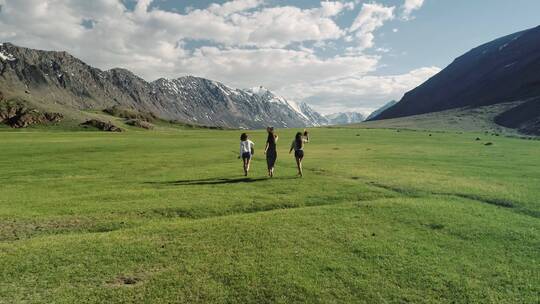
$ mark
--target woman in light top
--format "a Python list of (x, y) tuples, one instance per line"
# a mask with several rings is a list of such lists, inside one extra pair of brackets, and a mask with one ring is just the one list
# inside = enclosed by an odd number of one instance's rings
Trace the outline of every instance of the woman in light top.
[(268, 127), (267, 129), (268, 135), (265, 148), (266, 159), (267, 161), (268, 175), (269, 177), (273, 177), (275, 163), (277, 159), (277, 154), (276, 145), (278, 138), (277, 134), (274, 133), (274, 128), (272, 127)]
[(297, 165), (298, 173), (298, 174), (301, 178), (303, 176), (302, 165), (302, 161), (304, 157), (304, 144), (309, 142), (309, 137), (308, 133), (305, 129), (303, 136), (301, 132), (297, 133), (294, 140), (293, 141), (290, 148), (289, 155), (294, 149), (295, 153), (295, 157)]
[(242, 133), (240, 139), (241, 140), (240, 145), (240, 154), (239, 158), (241, 157), (243, 161), (243, 165), (244, 175), (247, 176), (250, 168), (250, 165), (251, 159), (254, 153), (254, 144), (250, 139), (249, 141), (248, 136), (246, 133)]

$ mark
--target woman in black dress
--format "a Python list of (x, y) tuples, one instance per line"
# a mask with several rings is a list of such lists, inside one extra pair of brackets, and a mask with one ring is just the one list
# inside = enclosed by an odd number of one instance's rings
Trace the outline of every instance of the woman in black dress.
[(274, 172), (274, 168), (277, 157), (276, 143), (278, 139), (278, 135), (274, 133), (274, 128), (272, 127), (268, 127), (267, 129), (268, 135), (266, 143), (265, 151), (267, 163), (268, 171), (268, 175), (269, 177), (273, 177)]

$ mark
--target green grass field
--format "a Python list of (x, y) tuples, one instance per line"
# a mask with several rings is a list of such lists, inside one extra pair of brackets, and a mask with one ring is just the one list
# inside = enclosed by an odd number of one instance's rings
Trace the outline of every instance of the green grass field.
[(312, 142), (306, 147), (305, 178), (296, 178), (293, 158), (287, 152), (295, 130), (279, 130), (277, 178), (267, 180), (263, 148), (265, 134), (261, 131), (250, 132), (257, 148), (250, 179), (243, 179), (241, 163), (237, 158), (239, 131), (180, 130), (117, 133), (43, 131), (16, 131), (0, 128), (0, 303), (451, 303), (539, 303), (540, 288), (540, 141), (468, 133), (463, 134), (361, 129), (311, 129)]

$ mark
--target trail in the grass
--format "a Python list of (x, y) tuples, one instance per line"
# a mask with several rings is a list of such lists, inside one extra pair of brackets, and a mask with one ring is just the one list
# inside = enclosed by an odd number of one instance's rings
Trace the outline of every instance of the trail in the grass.
[[(256, 206), (245, 206), (228, 209), (220, 212), (197, 214), (196, 210), (179, 207), (165, 207), (141, 211), (128, 211), (124, 213), (116, 213), (117, 219), (96, 223), (89, 221), (83, 222), (79, 225), (62, 225), (64, 221), (68, 223), (78, 219), (68, 218), (59, 220), (59, 225), (49, 225), (47, 221), (19, 223), (20, 227), (12, 224), (9, 228), (4, 225), (4, 230), (0, 237), (0, 242), (14, 242), (44, 236), (53, 235), (106, 233), (121, 230), (126, 230), (141, 227), (158, 222), (166, 222), (180, 219), (190, 221), (206, 219), (283, 210), (309, 208), (337, 205), (354, 202), (374, 202), (386, 199), (413, 198), (427, 198), (431, 196), (442, 196), (466, 199), (473, 201), (492, 205), (508, 209), (514, 212), (538, 218), (539, 213), (517, 206), (515, 202), (481, 197), (477, 195), (469, 194), (433, 192), (427, 192), (416, 189), (393, 186), (355, 176), (351, 177), (340, 175), (335, 172), (319, 168), (307, 168), (305, 170), (321, 176), (330, 177), (334, 179), (353, 180), (358, 181), (369, 189), (383, 190), (379, 198), (366, 200), (344, 200), (331, 202), (323, 201), (306, 205), (293, 204), (285, 202)], [(158, 182), (148, 182), (144, 184), (158, 187), (167, 186), (206, 186), (211, 185), (224, 186), (237, 183), (264, 182), (270, 179), (264, 177), (248, 178), (219, 177), (193, 180), (181, 180)], [(285, 177), (276, 177), (275, 180), (295, 179), (295, 177)], [(132, 221), (128, 224), (124, 224), (124, 221)], [(31, 227), (40, 227), (41, 231)]]
[(377, 182), (368, 182), (367, 184), (372, 186), (390, 191), (400, 195), (403, 195), (409, 197), (417, 197), (440, 196), (453, 197), (465, 199), (502, 208), (509, 209), (513, 212), (529, 216), (536, 218), (540, 218), (540, 212), (522, 207), (518, 203), (505, 199), (483, 197), (479, 195), (474, 194), (443, 192), (425, 192), (410, 188), (404, 188), (382, 184)]
[(433, 196), (448, 196), (466, 199), (482, 203), (509, 209), (515, 212), (537, 218), (540, 218), (540, 212), (528, 209), (521, 206), (516, 202), (506, 199), (484, 197), (480, 195), (464, 193), (440, 192), (435, 191), (435, 192), (424, 191), (414, 188), (408, 188), (390, 185), (362, 178), (357, 176), (349, 177), (339, 175), (327, 170), (319, 168), (309, 168), (304, 170), (313, 171), (316, 174), (330, 176), (337, 178), (358, 180), (368, 187), (373, 187), (386, 190), (403, 197), (415, 198)]
[[(4, 235), (0, 234), (0, 243), (5, 243), (22, 241), (39, 237), (44, 237), (52, 235), (83, 234), (100, 234), (143, 227), (151, 224), (171, 222), (179, 219), (191, 222), (216, 218), (222, 218), (245, 215), (286, 210), (313, 208), (351, 203), (348, 199), (339, 202), (327, 203), (323, 202), (315, 204), (305, 205), (279, 204), (264, 205), (259, 207), (249, 207), (240, 209), (232, 209), (225, 212), (217, 213), (209, 215), (195, 217), (190, 215), (189, 210), (171, 207), (166, 208), (154, 209), (144, 212), (145, 216), (137, 218), (138, 222), (124, 225), (125, 218), (121, 217), (115, 221), (105, 222), (92, 226), (90, 222), (81, 223), (91, 225), (83, 229), (77, 226), (75, 226), (58, 231), (54, 229), (47, 231), (43, 229), (48, 225), (44, 222), (24, 223), (18, 231), (16, 228), (8, 232), (4, 231)], [(34, 232), (22, 231), (26, 226), (37, 227), (41, 228)], [(365, 203), (388, 199), (388, 197), (382, 197), (378, 199), (361, 201)], [(73, 218), (66, 218), (66, 221), (71, 221)], [(141, 220), (146, 218), (146, 221)]]

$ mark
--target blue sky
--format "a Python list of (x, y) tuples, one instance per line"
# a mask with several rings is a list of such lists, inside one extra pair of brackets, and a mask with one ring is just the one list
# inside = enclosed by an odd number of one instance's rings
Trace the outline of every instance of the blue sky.
[[(381, 47), (391, 49), (392, 53), (385, 57), (384, 63), (389, 65), (377, 72), (381, 74), (390, 73), (404, 73), (415, 68), (432, 65), (443, 67), (447, 65), (454, 59), (476, 46), (505, 35), (540, 25), (540, 0), (516, 0), (512, 1), (496, 0), (426, 0), (421, 9), (415, 12), (415, 18), (413, 22), (402, 22), (395, 20), (387, 23), (378, 32), (378, 43)], [(153, 2), (153, 6), (168, 10), (177, 10), (181, 12), (188, 7), (203, 9), (214, 3), (223, 3), (228, 1), (202, 0), (162, 0)], [(268, 6), (289, 5), (305, 8), (313, 8), (319, 6), (320, 1), (314, 0), (267, 0)], [(359, 8), (343, 14), (336, 22), (343, 27), (349, 26), (357, 15)], [(380, 3), (390, 6), (399, 6), (404, 1), (398, 0), (388, 0), (386, 1), (363, 1)], [(126, 1), (127, 7), (134, 7), (136, 0)], [(395, 28), (399, 29), (397, 33), (391, 32)]]
[(540, 25), (540, 0), (369, 0), (316, 1), (312, 0), (153, 0), (72, 0), (68, 1), (38, 0), (0, 0), (0, 40), (40, 49), (65, 50), (93, 65), (105, 69), (116, 67), (128, 68), (149, 81), (162, 77), (173, 78), (192, 75), (213, 79), (234, 87), (265, 86), (289, 99), (307, 102), (322, 113), (351, 110), (367, 113), (392, 99), (397, 99), (448, 65), (453, 59), (474, 47), (504, 35)]

